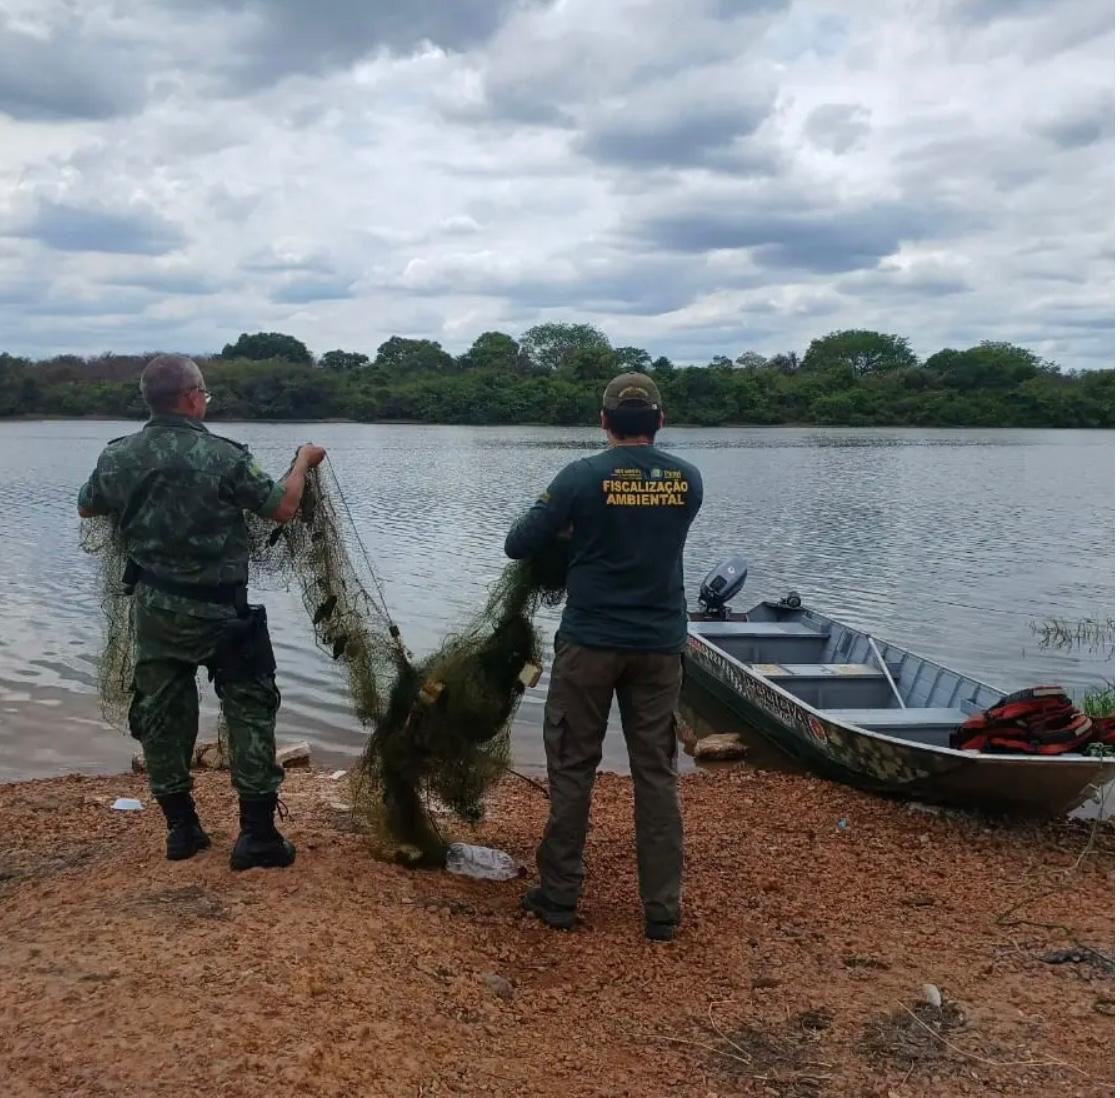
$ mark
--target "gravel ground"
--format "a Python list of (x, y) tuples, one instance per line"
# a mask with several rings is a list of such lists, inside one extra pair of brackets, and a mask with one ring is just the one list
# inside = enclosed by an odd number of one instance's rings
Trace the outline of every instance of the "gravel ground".
[[(139, 777), (67, 778), (0, 786), (0, 1090), (5, 1095), (304, 1095), (779, 1096), (783, 1098), (1096, 1095), (1111, 1092), (1113, 1053), (1113, 827), (1014, 825), (928, 813), (806, 777), (732, 768), (690, 775), (682, 781), (687, 833), (686, 922), (674, 945), (645, 943), (636, 898), (629, 779), (604, 774), (597, 784), (582, 923), (572, 933), (552, 932), (517, 911), (524, 882), (478, 883), (444, 873), (416, 873), (374, 861), (342, 808), (347, 786), (315, 771), (291, 771), (283, 792), (299, 857), (292, 869), (231, 874), (226, 863), (237, 813), (227, 774), (203, 773), (196, 791), (215, 849), (186, 863), (162, 859), (162, 822)], [(540, 792), (512, 778), (494, 796), (488, 821), (472, 839), (502, 847), (529, 866), (548, 806)], [(110, 811), (117, 795), (144, 799), (142, 814)]]

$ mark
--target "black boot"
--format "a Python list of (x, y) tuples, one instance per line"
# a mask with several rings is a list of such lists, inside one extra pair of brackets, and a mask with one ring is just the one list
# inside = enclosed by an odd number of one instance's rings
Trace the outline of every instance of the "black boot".
[(529, 889), (521, 898), (521, 909), (535, 915), (547, 925), (555, 929), (571, 929), (575, 923), (575, 907), (559, 904), (551, 900), (540, 886)]
[(211, 844), (210, 838), (201, 827), (192, 797), (188, 791), (160, 796), (156, 798), (166, 818), (168, 830), (166, 846), (166, 858), (174, 861), (187, 859), (202, 850), (209, 848)]
[(645, 936), (649, 941), (670, 942), (675, 939), (677, 932), (677, 923), (646, 920), (645, 926)]
[(279, 800), (276, 794), (253, 798), (242, 797), (240, 801), (241, 830), (230, 857), (231, 868), (236, 871), (257, 867), (287, 867), (295, 861), (295, 847), (279, 833), (274, 824), (274, 814)]

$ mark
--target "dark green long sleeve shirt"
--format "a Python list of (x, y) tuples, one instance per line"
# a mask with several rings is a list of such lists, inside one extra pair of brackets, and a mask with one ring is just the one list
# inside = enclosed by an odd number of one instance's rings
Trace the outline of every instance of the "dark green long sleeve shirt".
[(530, 510), (515, 523), (506, 538), (505, 551), (514, 560), (534, 556), (553, 538), (571, 529), (571, 551), (567, 584), (568, 594), (558, 637), (586, 647), (667, 652), (682, 652), (687, 638), (687, 608), (683, 577), (683, 551), (688, 530), (703, 501), (701, 474), (694, 466), (651, 445), (615, 447), (565, 466)]

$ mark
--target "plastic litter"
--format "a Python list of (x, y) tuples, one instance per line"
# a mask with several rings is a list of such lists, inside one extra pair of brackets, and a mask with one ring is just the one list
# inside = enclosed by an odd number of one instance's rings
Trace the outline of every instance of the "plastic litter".
[(838, 829), (845, 830), (849, 828), (849, 821), (845, 818), (843, 818), (838, 821), (837, 826)]
[(110, 806), (113, 810), (122, 811), (142, 811), (144, 806), (141, 801), (131, 798), (119, 798)]
[(448, 846), (445, 866), (449, 872), (478, 879), (489, 880), (511, 880), (523, 875), (524, 869), (506, 852), (493, 848), (461, 843), (453, 843)]
[(335, 771), (329, 775), (330, 780), (337, 781), (346, 776), (347, 772), (348, 771), (340, 769)]
[(938, 987), (930, 983), (922, 984), (922, 995), (925, 1002), (937, 1009), (941, 1009), (943, 1002), (942, 994)]

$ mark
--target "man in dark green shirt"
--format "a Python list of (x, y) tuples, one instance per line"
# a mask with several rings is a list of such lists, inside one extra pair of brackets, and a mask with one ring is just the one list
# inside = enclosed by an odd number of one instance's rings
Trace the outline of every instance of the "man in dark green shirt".
[(688, 620), (683, 579), (683, 550), (687, 533), (702, 501), (702, 479), (696, 467), (653, 446), (656, 434), (665, 421), (657, 385), (643, 373), (615, 377), (604, 393), (601, 421), (611, 443), (607, 450), (569, 464), (507, 535), (506, 553), (515, 560), (534, 556), (557, 535), (571, 537), (567, 600), (557, 638), (545, 714), (545, 744), (551, 802), (550, 817), (538, 854), (541, 885), (527, 892), (522, 905), (554, 927), (571, 927), (583, 879), (583, 855), (592, 791), (613, 697), (617, 695), (634, 785), (639, 881), (649, 939), (672, 940), (679, 920), (683, 838), (677, 786), (675, 718)]
[(167, 858), (187, 859), (211, 844), (195, 812), (189, 768), (198, 729), (197, 669), (201, 664), (211, 670), (229, 731), (232, 777), (241, 801), (241, 832), (230, 859), (233, 869), (292, 864), (295, 849), (275, 829), (274, 816), (283, 770), (275, 763), (275, 718), (280, 699), (274, 680), (275, 665), (263, 607), (247, 604), (249, 538), (244, 518), (246, 511), (283, 523), (296, 515), (307, 470), (322, 461), (324, 450), (304, 445), (282, 484), (265, 475), (244, 446), (208, 432), (203, 423), (209, 397), (198, 365), (181, 355), (159, 355), (144, 368), (140, 388), (152, 415), (140, 432), (109, 442), (77, 500), (82, 518), (108, 514), (117, 522), (128, 552), (136, 658), (129, 723), (144, 752), (148, 781), (168, 823)]

